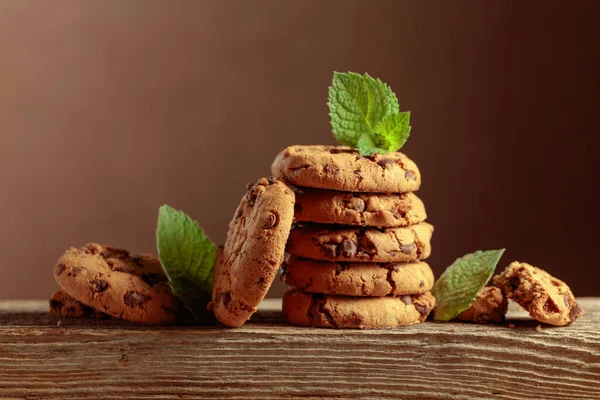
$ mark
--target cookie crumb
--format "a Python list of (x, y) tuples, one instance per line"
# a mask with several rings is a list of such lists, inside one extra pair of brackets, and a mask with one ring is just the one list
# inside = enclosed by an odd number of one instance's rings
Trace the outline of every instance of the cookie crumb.
[(535, 329), (537, 332), (541, 332), (542, 331), (542, 327), (541, 325), (537, 325)]
[(515, 325), (511, 323), (512, 324), (510, 324), (507, 326), (511, 329), (514, 329), (515, 327)]
[(56, 324), (57, 327), (62, 327), (62, 320), (58, 320)]

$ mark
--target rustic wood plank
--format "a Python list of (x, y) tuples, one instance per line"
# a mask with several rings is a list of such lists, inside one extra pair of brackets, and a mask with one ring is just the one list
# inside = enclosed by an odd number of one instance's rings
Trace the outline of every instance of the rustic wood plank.
[(427, 322), (420, 325), (394, 329), (364, 331), (299, 328), (286, 325), (281, 318), (279, 301), (269, 300), (252, 321), (238, 329), (191, 326), (167, 327), (142, 327), (120, 321), (60, 320), (47, 313), (47, 303), (38, 301), (0, 302), (0, 399), (131, 399), (135, 398), (166, 399), (234, 398), (243, 399), (320, 398), (482, 399), (600, 399), (600, 299), (581, 299), (586, 315), (570, 327), (558, 328), (543, 326), (541, 331), (536, 331), (537, 323), (526, 318), (523, 312), (511, 308), (508, 322), (501, 326)]

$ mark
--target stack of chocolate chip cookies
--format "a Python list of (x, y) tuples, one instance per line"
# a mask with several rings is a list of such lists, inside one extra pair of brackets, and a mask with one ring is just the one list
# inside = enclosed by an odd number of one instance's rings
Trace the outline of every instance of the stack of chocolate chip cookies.
[(426, 214), (423, 203), (413, 192), (419, 188), (421, 180), (420, 172), (414, 162), (401, 153), (396, 152), (368, 157), (361, 156), (356, 149), (342, 146), (315, 146), (289, 146), (277, 156), (272, 165), (272, 174), (297, 187), (294, 217), (296, 224), (290, 235), (287, 249), (289, 256), (284, 269), (284, 281), (291, 289), (283, 297), (283, 312), (290, 323), (304, 326), (350, 328), (367, 328), (390, 327), (423, 322), (436, 303), (430, 292), (434, 282), (434, 276), (428, 264), (423, 261), (430, 255), (433, 226), (425, 222)]

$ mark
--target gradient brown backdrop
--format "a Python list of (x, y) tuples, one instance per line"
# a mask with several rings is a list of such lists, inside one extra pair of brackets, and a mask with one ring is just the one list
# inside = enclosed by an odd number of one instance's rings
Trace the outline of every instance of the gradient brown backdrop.
[[(419, 164), (424, 178), (420, 192), (436, 230), (431, 263), (438, 275), (453, 259), (472, 250), (507, 247), (502, 266), (515, 259), (535, 263), (569, 282), (577, 295), (600, 295), (596, 251), (600, 243), (597, 186), (599, 182), (599, 83), (597, 2), (497, 2), (459, 1), (430, 3), (393, 1), (23, 1), (1, 0), (0, 5), (0, 237), (0, 298), (45, 298), (56, 288), (50, 269), (65, 247), (95, 240), (143, 252), (154, 252), (154, 232), (158, 206), (166, 202), (193, 215), (217, 243), (223, 241), (228, 223), (248, 181), (269, 173), (271, 160), (280, 149), (291, 144), (332, 143), (325, 98), (333, 70), (367, 72), (388, 82), (399, 97), (402, 110), (412, 110), (413, 133), (404, 150)], [(279, 282), (271, 294), (282, 293)]]

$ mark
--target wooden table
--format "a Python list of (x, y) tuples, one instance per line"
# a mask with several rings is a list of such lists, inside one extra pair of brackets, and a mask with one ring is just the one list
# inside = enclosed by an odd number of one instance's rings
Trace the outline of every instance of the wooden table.
[(536, 329), (539, 324), (526, 318), (522, 311), (512, 308), (507, 323), (501, 326), (427, 322), (423, 324), (396, 329), (362, 331), (299, 328), (286, 325), (281, 319), (279, 300), (268, 300), (250, 323), (236, 330), (219, 327), (144, 327), (118, 321), (60, 320), (47, 313), (47, 301), (0, 301), (0, 399), (125, 399), (142, 398), (161, 399), (224, 398), (253, 399), (312, 398), (475, 399), (600, 399), (600, 298), (587, 298), (580, 301), (587, 314), (570, 327), (558, 328), (547, 326)]

